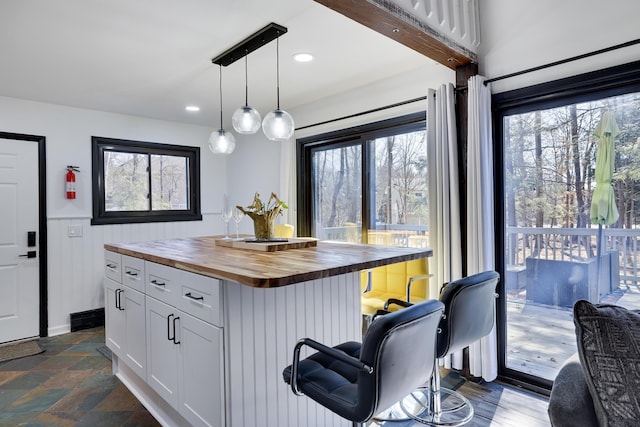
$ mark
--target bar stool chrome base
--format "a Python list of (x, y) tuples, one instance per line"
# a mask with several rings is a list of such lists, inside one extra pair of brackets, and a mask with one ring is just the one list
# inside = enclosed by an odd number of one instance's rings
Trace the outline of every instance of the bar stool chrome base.
[(389, 408), (374, 416), (372, 419), (377, 422), (385, 422), (406, 421), (412, 418), (404, 411), (399, 402)]
[[(438, 398), (434, 396), (428, 387), (422, 387), (413, 392), (400, 402), (401, 409), (413, 420), (420, 423), (433, 426), (456, 427), (461, 426), (468, 423), (473, 418), (474, 412), (473, 408), (468, 399), (456, 391), (444, 388), (439, 388), (439, 403), (434, 403)], [(440, 406), (440, 410), (434, 411), (432, 408)]]

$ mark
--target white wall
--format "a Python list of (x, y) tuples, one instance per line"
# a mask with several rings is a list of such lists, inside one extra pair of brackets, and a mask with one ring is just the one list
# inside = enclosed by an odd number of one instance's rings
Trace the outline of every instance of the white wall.
[[(241, 135), (235, 134), (236, 140), (236, 147), (233, 153), (228, 157), (227, 164), (228, 200), (232, 206), (240, 205), (247, 206), (251, 204), (254, 195), (257, 191), (265, 202), (272, 192), (277, 193), (281, 198), (286, 200), (284, 195), (280, 194), (280, 157), (281, 143), (268, 140), (261, 131), (253, 135)], [(246, 217), (240, 222), (240, 232), (253, 234), (252, 222)], [(231, 232), (235, 232), (235, 222), (231, 222), (230, 227)]]
[[(568, 58), (640, 38), (640, 0), (609, 0), (605, 2), (598, 0), (540, 0), (536, 1), (510, 0), (481, 0), (480, 5), (481, 31), (481, 42), (479, 50), (479, 70), (482, 75), (491, 78)], [(497, 93), (626, 63), (640, 59), (640, 44), (612, 52), (584, 59), (517, 77), (492, 83), (492, 92)]]
[[(318, 102), (302, 106), (291, 111), (296, 121), (296, 127), (304, 127), (325, 121), (339, 118), (420, 97), (426, 96), (428, 88), (437, 88), (441, 85), (448, 82), (455, 83), (455, 71), (434, 62), (432, 65), (419, 68), (403, 74), (366, 86), (359, 87), (335, 96), (328, 97)], [(426, 110), (426, 100), (403, 106), (370, 114), (297, 131), (295, 136), (299, 138), (354, 126), (375, 121)]]
[[(46, 136), (48, 260), (49, 331), (51, 335), (69, 331), (69, 314), (105, 306), (102, 285), (104, 243), (137, 241), (221, 233), (223, 229), (219, 214), (226, 181), (226, 158), (210, 154), (206, 144), (211, 129), (195, 126), (53, 105), (0, 97), (0, 131)], [(201, 184), (203, 221), (166, 223), (91, 226), (91, 136), (99, 136), (201, 147)], [(67, 200), (64, 196), (64, 178), (68, 164), (79, 166), (81, 171), (77, 176), (77, 200)], [(82, 225), (82, 237), (67, 237), (68, 225)]]

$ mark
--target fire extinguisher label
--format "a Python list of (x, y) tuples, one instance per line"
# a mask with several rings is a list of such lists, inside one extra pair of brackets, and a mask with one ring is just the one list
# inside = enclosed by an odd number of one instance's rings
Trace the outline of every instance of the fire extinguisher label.
[(75, 182), (66, 182), (66, 192), (75, 192), (76, 190)]

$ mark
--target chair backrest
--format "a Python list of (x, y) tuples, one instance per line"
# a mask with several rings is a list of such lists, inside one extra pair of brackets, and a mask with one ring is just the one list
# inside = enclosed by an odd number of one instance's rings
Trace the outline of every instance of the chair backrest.
[(444, 307), (442, 303), (436, 300), (429, 300), (399, 311), (377, 318), (368, 329), (364, 337), (360, 354), (360, 360), (373, 368), (373, 373), (358, 372), (358, 397), (352, 420), (364, 421), (399, 401), (410, 392), (428, 381), (432, 372), (435, 358), (436, 336), (438, 327)]
[(293, 237), (294, 231), (294, 226), (290, 224), (275, 223), (275, 227), (274, 232), (275, 237), (288, 238), (289, 238)]
[(439, 358), (464, 348), (475, 342), (488, 334), (494, 326), (495, 319), (496, 289), (500, 276), (496, 271), (486, 271), (447, 283), (440, 293), (440, 300), (445, 306), (444, 316), (440, 324), (441, 332), (438, 336), (438, 346), (437, 353)]
[[(398, 295), (406, 295), (406, 287), (410, 277), (429, 274), (428, 263), (427, 257), (419, 259), (396, 263), (382, 266), (371, 269), (372, 279), (372, 289), (395, 297)], [(412, 284), (411, 289), (411, 296), (412, 301), (424, 301), (427, 297), (429, 280), (419, 280)], [(368, 270), (361, 271), (361, 284), (363, 289), (366, 287), (368, 279)]]

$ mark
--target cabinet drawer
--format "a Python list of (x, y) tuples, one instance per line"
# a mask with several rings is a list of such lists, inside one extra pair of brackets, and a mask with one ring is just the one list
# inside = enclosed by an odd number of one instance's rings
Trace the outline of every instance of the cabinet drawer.
[(122, 283), (122, 258), (120, 254), (109, 251), (105, 251), (105, 276), (113, 280), (118, 283)]
[(145, 275), (144, 270), (144, 259), (123, 255), (122, 258), (122, 283), (138, 291), (143, 292), (145, 291), (144, 280)]
[(167, 304), (176, 306), (178, 297), (177, 296), (177, 286), (176, 277), (178, 273), (176, 269), (160, 264), (146, 261), (145, 266), (145, 293), (150, 296)]
[(219, 280), (205, 276), (188, 272), (180, 271), (177, 277), (177, 285), (178, 295), (177, 308), (184, 312), (204, 321), (217, 326), (222, 326), (221, 303), (221, 285)]

